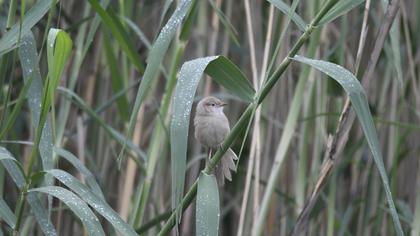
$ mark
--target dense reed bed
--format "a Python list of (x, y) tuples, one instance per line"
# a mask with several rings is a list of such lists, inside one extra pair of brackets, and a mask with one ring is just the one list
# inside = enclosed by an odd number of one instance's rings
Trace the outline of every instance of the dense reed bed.
[[(0, 235), (329, 235), (420, 235), (420, 99), (419, 0), (382, 0), (289, 0), (179, 0), (175, 1), (93, 0), (84, 1), (32, 0), (24, 1), (0, 1)], [(207, 150), (194, 139), (193, 117), (197, 100), (212, 95), (229, 104), (224, 109), (232, 130), (210, 159)], [(229, 147), (239, 156), (233, 179), (222, 186), (212, 174)]]

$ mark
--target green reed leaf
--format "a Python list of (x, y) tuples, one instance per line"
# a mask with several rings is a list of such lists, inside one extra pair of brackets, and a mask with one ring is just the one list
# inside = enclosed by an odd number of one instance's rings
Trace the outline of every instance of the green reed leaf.
[(339, 65), (324, 61), (311, 59), (300, 56), (296, 56), (292, 59), (311, 66), (331, 77), (341, 85), (348, 95), (361, 125), (371, 151), (373, 156), (374, 161), (378, 169), (382, 181), (390, 211), (398, 235), (404, 235), (395, 206), (390, 188), (388, 178), (385, 167), (384, 168), (383, 158), (376, 130), (363, 87), (357, 79), (351, 72)]

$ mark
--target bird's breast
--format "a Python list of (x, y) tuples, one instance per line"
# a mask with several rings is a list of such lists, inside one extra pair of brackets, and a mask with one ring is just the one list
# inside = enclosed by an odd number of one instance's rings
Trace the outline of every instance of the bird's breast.
[(219, 147), (224, 140), (228, 134), (230, 129), (228, 120), (227, 120), (226, 116), (222, 115), (215, 115), (213, 116), (196, 116), (194, 120), (195, 130), (195, 137), (199, 140), (201, 144), (207, 147), (214, 148)]

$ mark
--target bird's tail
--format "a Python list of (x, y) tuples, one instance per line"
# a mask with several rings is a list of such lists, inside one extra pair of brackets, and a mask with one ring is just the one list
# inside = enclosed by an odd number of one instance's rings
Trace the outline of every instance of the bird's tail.
[(220, 186), (224, 185), (225, 178), (230, 181), (232, 180), (231, 170), (232, 171), (236, 172), (236, 169), (235, 160), (239, 160), (236, 154), (229, 148), (224, 155), (216, 167), (215, 172), (216, 177), (218, 182)]

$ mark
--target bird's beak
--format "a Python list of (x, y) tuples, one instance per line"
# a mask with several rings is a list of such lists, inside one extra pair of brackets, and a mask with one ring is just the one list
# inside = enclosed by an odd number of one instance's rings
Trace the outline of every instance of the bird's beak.
[(222, 102), (221, 105), (222, 107), (228, 105), (227, 103)]

